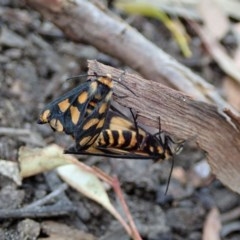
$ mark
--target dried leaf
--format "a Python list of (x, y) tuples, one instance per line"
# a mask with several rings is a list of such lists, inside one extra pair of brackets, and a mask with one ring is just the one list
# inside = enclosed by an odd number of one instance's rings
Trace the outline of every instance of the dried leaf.
[(20, 173), (23, 178), (35, 175), (39, 173), (40, 173), (51, 170), (59, 166), (71, 163), (75, 159), (70, 155), (64, 155), (63, 153), (63, 149), (56, 145), (51, 145), (45, 148), (35, 148), (33, 149), (25, 147), (20, 148), (19, 152), (20, 172)]
[(97, 202), (103, 206), (107, 206), (111, 205), (110, 201), (102, 183), (96, 176), (91, 173), (87, 172), (73, 164), (68, 164), (70, 165), (61, 166), (56, 169), (61, 178), (72, 187), (86, 196)]
[(88, 172), (73, 164), (68, 164), (70, 165), (61, 166), (57, 168), (57, 171), (61, 178), (71, 186), (79, 192), (91, 199), (95, 201), (101, 205), (105, 208), (114, 216), (119, 220), (119, 216), (120, 217), (118, 213), (111, 203), (102, 183), (94, 174)]
[(56, 145), (51, 145), (47, 147), (42, 149), (37, 149), (21, 148), (19, 152), (19, 157), (21, 173), (21, 177), (26, 177), (30, 176), (46, 171), (57, 168), (58, 174), (71, 186), (81, 193), (95, 201), (101, 205), (105, 208), (121, 223), (129, 235), (136, 239), (129, 227), (125, 221), (112, 205), (104, 188), (101, 181), (95, 176), (101, 176), (103, 180), (111, 181), (111, 177), (101, 171), (94, 168), (94, 169), (78, 161), (77, 159), (70, 155), (63, 154), (63, 149)]

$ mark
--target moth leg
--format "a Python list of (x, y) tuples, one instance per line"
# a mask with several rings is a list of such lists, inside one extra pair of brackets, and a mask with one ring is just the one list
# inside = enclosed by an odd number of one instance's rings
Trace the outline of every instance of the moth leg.
[(138, 114), (137, 112), (135, 116), (132, 109), (133, 108), (129, 108), (132, 116), (133, 118), (134, 123), (136, 131), (136, 134), (138, 147), (140, 147), (139, 142), (140, 138), (139, 129), (138, 123), (137, 122)]

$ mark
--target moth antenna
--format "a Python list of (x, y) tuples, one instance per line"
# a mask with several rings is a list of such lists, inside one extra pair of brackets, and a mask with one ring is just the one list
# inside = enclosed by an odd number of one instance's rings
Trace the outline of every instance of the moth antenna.
[[(82, 74), (75, 76), (70, 77), (66, 79), (67, 81), (81, 78), (82, 77), (87, 77), (85, 76), (92, 77), (90, 76), (99, 77), (109, 77), (106, 75), (99, 75), (95, 72), (92, 74)], [(137, 96), (132, 90), (120, 81), (119, 81), (112, 79), (114, 81), (118, 83), (124, 87), (129, 91), (136, 96)], [(126, 74), (125, 70), (118, 79), (122, 79), (122, 76)]]
[(159, 118), (159, 134), (162, 130), (161, 123), (161, 117), (159, 116), (158, 120)]
[(171, 162), (172, 162), (169, 176), (167, 182), (167, 183), (166, 189), (164, 194), (166, 197), (169, 186), (171, 178), (174, 165), (174, 157), (172, 157)]
[(126, 75), (126, 71), (124, 70), (121, 74), (119, 78), (118, 77), (119, 81), (114, 80), (117, 82), (128, 90), (133, 94), (136, 96), (138, 96), (134, 93), (135, 92), (131, 90), (131, 89), (121, 82), (123, 80), (123, 76)]
[(90, 77), (93, 76), (97, 77), (98, 76), (94, 71), (94, 74), (82, 74), (75, 76), (70, 77), (66, 79), (66, 81), (78, 79), (82, 77), (87, 77), (85, 76), (89, 77), (88, 76)]

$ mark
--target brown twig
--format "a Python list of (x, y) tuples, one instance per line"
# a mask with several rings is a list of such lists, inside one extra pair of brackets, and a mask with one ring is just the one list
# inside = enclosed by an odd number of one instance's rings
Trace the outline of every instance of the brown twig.
[[(239, 184), (240, 178), (240, 163), (239, 159), (240, 155), (240, 137), (239, 132), (234, 129), (218, 112), (217, 107), (206, 103), (197, 101), (182, 93), (155, 82), (144, 79), (136, 75), (125, 73), (123, 83), (133, 90), (137, 95), (133, 94), (121, 84), (114, 84), (114, 92), (120, 96), (128, 96), (125, 98), (116, 98), (116, 101), (121, 105), (132, 108), (138, 112), (138, 122), (158, 129), (158, 117), (161, 116), (161, 121), (162, 129), (177, 136), (179, 139), (188, 139), (196, 135), (196, 141), (200, 147), (207, 153), (208, 161), (210, 163), (213, 173), (225, 184), (235, 191), (240, 192), (240, 188)], [(90, 74), (95, 71), (98, 75), (110, 73), (117, 80), (123, 71), (93, 61), (89, 61)], [(240, 130), (240, 123), (236, 121), (236, 127)]]
[(47, 203), (56, 197), (60, 195), (59, 194), (66, 190), (67, 190), (68, 186), (67, 184), (63, 184), (61, 185), (56, 189), (54, 191), (47, 195), (43, 198), (36, 201), (30, 204), (23, 208), (26, 209), (24, 210), (29, 209), (41, 206)]
[(132, 236), (134, 240), (142, 240), (142, 239), (138, 231), (136, 226), (129, 209), (124, 197), (123, 193), (121, 189), (119, 181), (117, 177), (116, 176), (112, 184), (117, 196), (118, 196), (119, 199), (123, 208), (127, 218), (132, 231)]
[(69, 214), (77, 211), (76, 207), (72, 205), (68, 205), (56, 204), (55, 205), (39, 207), (32, 208), (12, 209), (1, 209), (0, 212), (0, 219), (6, 219), (13, 218), (11, 219), (28, 218), (35, 218), (52, 217), (65, 215), (69, 215)]

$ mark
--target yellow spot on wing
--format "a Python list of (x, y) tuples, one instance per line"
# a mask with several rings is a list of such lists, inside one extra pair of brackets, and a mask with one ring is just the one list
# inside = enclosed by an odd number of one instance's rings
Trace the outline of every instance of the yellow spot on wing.
[(100, 114), (104, 113), (107, 109), (107, 103), (103, 103), (100, 107), (99, 110), (99, 114)]
[(78, 97), (78, 102), (81, 104), (85, 103), (88, 97), (88, 92), (85, 91), (81, 93)]
[(47, 123), (48, 121), (48, 117), (49, 117), (51, 112), (50, 111), (48, 108), (47, 110), (45, 110), (39, 117), (39, 121), (40, 119), (41, 123)]
[(81, 146), (84, 146), (90, 141), (92, 137), (90, 136), (89, 136), (82, 138), (79, 142), (80, 147)]
[(62, 132), (64, 130), (63, 126), (59, 120), (55, 119), (51, 119), (50, 124), (52, 128), (59, 132)]
[(73, 106), (70, 107), (71, 118), (72, 122), (76, 125), (77, 124), (80, 117), (80, 113), (77, 107)]
[(63, 100), (62, 102), (58, 103), (58, 106), (62, 113), (63, 112), (64, 112), (69, 108), (70, 104), (68, 99)]
[(83, 126), (83, 130), (87, 130), (91, 127), (95, 125), (99, 122), (99, 119), (95, 118), (92, 119), (91, 119)]
[(96, 140), (98, 136), (98, 134), (97, 134), (93, 137), (92, 138), (87, 144), (88, 145), (92, 145)]
[(102, 119), (101, 119), (97, 125), (97, 128), (102, 128), (105, 122), (105, 118), (104, 118)]

